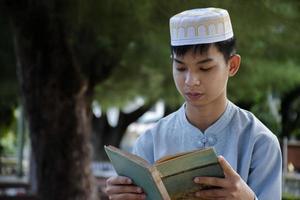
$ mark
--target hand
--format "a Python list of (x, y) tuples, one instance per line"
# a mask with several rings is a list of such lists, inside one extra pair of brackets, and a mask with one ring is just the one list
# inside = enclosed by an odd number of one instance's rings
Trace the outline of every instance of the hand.
[(108, 179), (107, 178), (105, 192), (108, 196), (110, 200), (119, 200), (117, 199), (124, 200), (142, 200), (146, 199), (146, 196), (143, 191), (142, 188), (138, 187), (132, 183), (132, 181), (130, 178), (122, 176), (115, 176)]
[(199, 197), (204, 200), (216, 200), (214, 199), (221, 200), (253, 200), (255, 199), (255, 195), (253, 191), (251, 189), (243, 180), (234, 170), (226, 160), (221, 156), (220, 157), (219, 155), (218, 160), (224, 172), (225, 178), (207, 177), (197, 177), (194, 179), (195, 183), (208, 185), (220, 187), (220, 188), (209, 189), (205, 190), (201, 190), (195, 193), (196, 196)]

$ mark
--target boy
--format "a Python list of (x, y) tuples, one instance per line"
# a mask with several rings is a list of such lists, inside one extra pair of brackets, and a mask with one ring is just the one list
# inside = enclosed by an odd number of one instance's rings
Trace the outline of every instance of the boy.
[[(204, 8), (185, 11), (174, 16), (170, 20), (170, 25), (174, 81), (178, 91), (184, 97), (185, 102), (179, 110), (162, 119), (152, 128), (139, 137), (134, 147), (134, 153), (153, 163), (163, 156), (180, 152), (213, 146), (216, 150), (220, 164), (224, 171), (225, 178), (205, 177), (195, 177), (194, 182), (198, 184), (205, 184), (219, 187), (215, 189), (196, 191), (195, 196), (203, 199), (276, 200), (281, 200), (281, 155), (280, 148), (277, 138), (253, 114), (238, 107), (227, 99), (227, 84), (228, 78), (235, 75), (239, 69), (241, 57), (235, 53), (235, 41), (228, 12), (224, 9), (212, 8)], [(146, 195), (141, 188), (135, 186), (129, 178), (118, 176), (109, 178), (107, 182), (106, 192), (110, 199), (145, 199)]]

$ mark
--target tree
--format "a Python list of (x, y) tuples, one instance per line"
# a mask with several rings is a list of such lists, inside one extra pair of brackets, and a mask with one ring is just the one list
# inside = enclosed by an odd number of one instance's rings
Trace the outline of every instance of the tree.
[[(118, 72), (124, 70), (124, 66), (133, 65), (126, 62), (124, 58), (132, 56), (131, 48), (136, 52), (142, 48), (145, 43), (142, 37), (133, 37), (132, 33), (136, 32), (131, 30), (127, 33), (130, 24), (139, 30), (142, 21), (136, 16), (130, 17), (133, 2), (126, 3), (121, 1), (117, 7), (110, 2), (103, 6), (101, 2), (93, 2), (96, 4), (87, 4), (82, 1), (73, 2), (69, 1), (24, 1), (20, 4), (16, 1), (6, 1), (7, 14), (12, 20), (13, 33), (15, 40), (16, 57), (18, 65), (18, 75), (23, 101), (29, 124), (31, 142), (37, 178), (37, 193), (40, 199), (96, 199), (90, 169), (90, 161), (89, 138), (91, 117), (90, 106), (95, 85), (104, 81), (118, 67)], [(107, 27), (119, 21), (121, 18), (124, 24), (115, 31)], [(95, 28), (94, 20), (100, 20), (101, 29)], [(120, 126), (122, 131), (127, 126), (128, 120), (124, 125)], [(125, 98), (129, 98), (134, 94), (129, 92)], [(108, 23), (106, 14), (112, 17)], [(95, 10), (94, 6), (102, 11)], [(139, 82), (144, 84), (145, 80)], [(95, 12), (90, 12), (91, 8)], [(96, 18), (92, 15), (96, 13)], [(138, 85), (139, 90), (142, 85)]]
[[(12, 43), (13, 39), (11, 36), (11, 32), (8, 20), (1, 14), (0, 21), (0, 29), (5, 31), (0, 31), (0, 38), (1, 36), (0, 45), (0, 70), (1, 68), (0, 77), (0, 138), (5, 137), (9, 131), (8, 130), (13, 126), (13, 122), (14, 118), (13, 113), (14, 108), (18, 105), (17, 97), (17, 85), (16, 70), (14, 52)], [(0, 150), (2, 148), (0, 143)], [(1, 150), (0, 151), (0, 155), (2, 155)]]
[(284, 94), (281, 105), (282, 121), (282, 135), (288, 137), (290, 137), (293, 132), (297, 132), (298, 129), (298, 135), (295, 136), (300, 137), (299, 133), (300, 127), (299, 123), (300, 121), (300, 86), (296, 88), (295, 88), (287, 93), (288, 94)]
[[(102, 1), (62, 0), (47, 1), (27, 0), (20, 2), (13, 0), (6, 1), (6, 7), (10, 8), (6, 14), (11, 17), (14, 29), (13, 34), (17, 52), (19, 80), (30, 126), (31, 140), (37, 163), (37, 174), (40, 186), (39, 194), (46, 199), (50, 191), (53, 196), (60, 196), (55, 178), (82, 194), (86, 194), (88, 200), (88, 192), (72, 182), (71, 173), (86, 171), (89, 162), (88, 143), (92, 117), (90, 105), (93, 99), (99, 101), (105, 111), (111, 105), (120, 107), (137, 96), (142, 96), (145, 100), (144, 110), (159, 99), (163, 99), (169, 108), (174, 109), (182, 103), (182, 99), (178, 94), (173, 84), (171, 72), (168, 19), (174, 14), (189, 8), (210, 6), (223, 7), (229, 10), (238, 42), (238, 51), (243, 57), (242, 66), (238, 76), (231, 80), (229, 86), (229, 96), (234, 101), (251, 107), (264, 101), (268, 92), (274, 93), (281, 98), (290, 90), (300, 84), (298, 49), (299, 39), (298, 35), (299, 25), (299, 2), (290, 0), (284, 2), (278, 1), (260, 0), (237, 3), (233, 0), (201, 2), (194, 0), (185, 1), (175, 0), (171, 3), (167, 1), (138, 1), (106, 0)], [(101, 120), (106, 129), (96, 128), (101, 122), (94, 123), (94, 130), (99, 130), (97, 138), (116, 145), (122, 136), (124, 128), (130, 120), (123, 118), (117, 129), (107, 126), (104, 114)], [(15, 68), (10, 68), (14, 56), (1, 56), (5, 62), (1, 65), (10, 73)], [(79, 183), (90, 185), (90, 171), (79, 178)], [(44, 176), (53, 177), (53, 187), (47, 189)], [(74, 199), (76, 193), (66, 192), (65, 198)], [(8, 50), (13, 54), (13, 48), (5, 43), (1, 48)], [(66, 169), (71, 169), (63, 177), (57, 178)], [(74, 164), (80, 158), (84, 158), (80, 165)], [(60, 168), (56, 166), (64, 166), (62, 171), (50, 170)], [(1, 37), (8, 38), (9, 34), (1, 33)], [(8, 27), (7, 23), (0, 23), (0, 27)], [(67, 187), (65, 191), (73, 191)], [(4, 85), (3, 78), (0, 85)], [(116, 132), (112, 137), (112, 132)]]
[(23, 1), (22, 3), (15, 1), (7, 1), (7, 6), (13, 25), (15, 39), (16, 53), (16, 57), (18, 61), (18, 76), (25, 108), (29, 124), (32, 149), (34, 161), (36, 164), (37, 190), (38, 197), (43, 200), (52, 199), (97, 199), (97, 194), (90, 168), (90, 148), (89, 144), (90, 116), (90, 112), (88, 108), (89, 96), (88, 83), (83, 77), (80, 70), (79, 64), (74, 56), (70, 43), (68, 40), (67, 26), (64, 13), (67, 5), (67, 1), (55, 1), (51, 2), (43, 1)]
[[(140, 117), (148, 110), (149, 110), (149, 107), (145, 106), (141, 106), (141, 107), (130, 113), (125, 113), (125, 112), (121, 110), (118, 118), (118, 122), (116, 126), (114, 127), (111, 126), (108, 121), (107, 115), (104, 113), (101, 117), (97, 118), (97, 117), (93, 115), (92, 122), (93, 132), (92, 139), (94, 150), (94, 160), (99, 160), (101, 161), (109, 159), (106, 155), (105, 151), (103, 151), (103, 146), (108, 144), (119, 145), (121, 142), (122, 138), (125, 133), (127, 128), (130, 124), (134, 122)], [(104, 134), (98, 134), (100, 133), (106, 133)]]
[[(171, 64), (169, 59), (169, 37), (168, 20), (170, 16), (183, 10), (198, 7), (205, 7), (209, 6), (222, 7), (229, 10), (238, 46), (238, 53), (242, 55), (242, 64), (240, 69), (238, 75), (230, 79), (228, 93), (230, 99), (245, 108), (249, 109), (253, 109), (256, 115), (261, 116), (262, 109), (257, 109), (257, 105), (266, 105), (267, 101), (267, 96), (271, 93), (283, 100), (285, 94), (300, 84), (300, 67), (298, 55), (299, 54), (298, 45), (300, 41), (296, 30), (300, 29), (298, 21), (300, 17), (299, 12), (300, 2), (291, 0), (283, 2), (278, 0), (274, 1), (264, 0), (249, 1), (241, 3), (237, 3), (233, 0), (201, 2), (192, 0), (183, 2), (179, 0), (171, 3), (162, 1), (154, 1), (148, 6), (149, 10), (145, 15), (145, 25), (141, 32), (145, 39), (141, 41), (150, 41), (139, 48), (136, 42), (128, 50), (127, 56), (123, 58), (125, 64), (117, 70), (104, 82), (96, 87), (96, 98), (100, 99), (101, 103), (109, 102), (114, 99), (114, 105), (118, 100), (117, 96), (127, 97), (133, 94), (142, 96), (148, 100), (161, 98), (165, 100), (167, 105), (176, 108), (182, 103), (182, 99), (177, 93), (173, 84), (171, 73)], [(133, 68), (125, 63), (133, 63), (135, 59), (144, 48), (148, 50), (145, 57), (140, 56), (139, 66), (143, 73), (132, 72)], [(268, 126), (272, 128), (272, 121), (266, 119), (262, 119)], [(127, 77), (122, 75), (126, 73), (132, 74), (134, 82)], [(267, 106), (264, 112), (270, 112), (267, 104)], [(270, 119), (271, 114), (263, 115)], [(281, 131), (276, 130), (272, 130), (277, 133)], [(114, 84), (118, 82), (123, 84)]]

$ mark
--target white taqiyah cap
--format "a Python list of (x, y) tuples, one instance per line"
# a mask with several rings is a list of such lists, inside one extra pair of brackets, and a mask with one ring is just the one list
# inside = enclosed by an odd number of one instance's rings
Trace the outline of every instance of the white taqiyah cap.
[(195, 9), (184, 11), (170, 18), (170, 23), (171, 45), (174, 46), (191, 45), (198, 44), (213, 43), (226, 40), (233, 37), (233, 32), (231, 23), (229, 15), (227, 11), (223, 9), (217, 8), (202, 8), (198, 9)]

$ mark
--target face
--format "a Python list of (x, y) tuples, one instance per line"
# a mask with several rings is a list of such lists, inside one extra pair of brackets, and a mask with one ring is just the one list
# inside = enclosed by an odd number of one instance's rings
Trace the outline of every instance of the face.
[(239, 66), (240, 58), (238, 55), (232, 56), (227, 64), (222, 53), (213, 45), (208, 49), (207, 53), (202, 54), (198, 53), (194, 53), (192, 50), (188, 51), (184, 56), (177, 57), (179, 56), (174, 55), (173, 62), (173, 76), (177, 89), (184, 98), (185, 98), (187, 105), (196, 106), (203, 106), (209, 104), (216, 103), (220, 100), (226, 99), (226, 93), (228, 77), (234, 75), (237, 71)]

